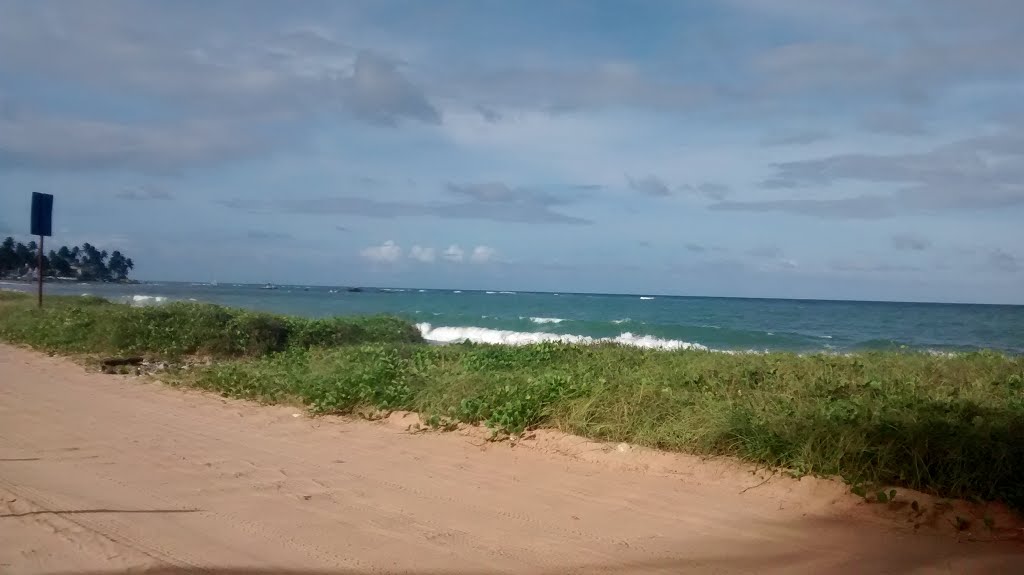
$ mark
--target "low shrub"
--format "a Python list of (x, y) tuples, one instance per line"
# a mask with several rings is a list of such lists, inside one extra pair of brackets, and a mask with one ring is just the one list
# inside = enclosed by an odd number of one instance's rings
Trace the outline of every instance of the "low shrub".
[(254, 357), (288, 350), (370, 343), (409, 343), (422, 341), (416, 327), (399, 319), (384, 316), (318, 319), (295, 318), (198, 303), (176, 302), (156, 306), (134, 307), (91, 297), (49, 297), (44, 309), (36, 309), (26, 295), (5, 293), (0, 303), (0, 339), (29, 345), (52, 351), (72, 353), (130, 353), (173, 357), (196, 354), (217, 357), (249, 356)]

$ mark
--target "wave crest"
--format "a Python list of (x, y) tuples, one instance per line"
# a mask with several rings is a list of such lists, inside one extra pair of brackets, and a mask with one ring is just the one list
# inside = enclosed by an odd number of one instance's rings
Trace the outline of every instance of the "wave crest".
[(571, 334), (558, 334), (538, 332), (520, 332), (479, 327), (433, 326), (428, 323), (418, 323), (416, 326), (425, 340), (437, 343), (460, 343), (466, 341), (477, 343), (505, 345), (526, 345), (547, 342), (554, 342), (587, 345), (607, 343), (650, 349), (675, 350), (685, 350), (689, 349), (707, 351), (707, 347), (699, 344), (676, 340), (664, 339), (647, 335), (637, 335), (629, 332), (625, 332), (613, 338), (600, 338)]
[(532, 322), (538, 324), (556, 324), (561, 323), (566, 320), (562, 318), (548, 317), (532, 317), (526, 318), (520, 317), (520, 319), (528, 319)]
[(124, 299), (127, 304), (134, 306), (140, 306), (159, 305), (167, 302), (168, 297), (162, 296), (138, 295), (133, 295)]

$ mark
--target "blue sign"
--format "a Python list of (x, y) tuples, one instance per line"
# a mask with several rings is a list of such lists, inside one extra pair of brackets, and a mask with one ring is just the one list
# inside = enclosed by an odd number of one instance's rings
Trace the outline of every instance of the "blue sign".
[(31, 217), (31, 234), (39, 236), (52, 236), (52, 217), (53, 195), (34, 192), (32, 196)]

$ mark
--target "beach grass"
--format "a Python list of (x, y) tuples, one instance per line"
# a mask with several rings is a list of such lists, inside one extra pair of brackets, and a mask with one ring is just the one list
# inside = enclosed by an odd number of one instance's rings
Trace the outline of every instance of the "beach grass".
[(582, 346), (548, 343), (517, 347), (464, 344), (434, 347), (420, 342), (414, 327), (392, 318), (302, 320), (194, 304), (139, 308), (94, 302), (63, 301), (40, 314), (19, 297), (0, 296), (0, 338), (55, 351), (75, 353), (119, 351), (158, 354), (208, 353), (224, 358), (180, 376), (179, 382), (232, 396), (266, 402), (300, 402), (316, 413), (348, 413), (366, 408), (415, 411), (440, 429), (458, 422), (486, 425), (497, 438), (544, 426), (596, 439), (705, 455), (726, 455), (795, 473), (843, 477), (855, 487), (902, 486), (949, 497), (1003, 501), (1021, 511), (1024, 504), (1024, 358), (989, 352), (944, 355), (904, 352), (879, 352), (849, 355), (731, 354), (700, 351), (658, 351), (607, 345)]
[(301, 318), (249, 311), (202, 303), (176, 302), (158, 306), (136, 307), (114, 303), (94, 296), (50, 296), (42, 310), (36, 309), (34, 299), (25, 294), (0, 291), (0, 338), (51, 351), (73, 353), (146, 354), (167, 358), (195, 355), (219, 358), (232, 357), (255, 357), (290, 349), (363, 343), (410, 343), (423, 341), (415, 327), (399, 319), (386, 316), (313, 319)]

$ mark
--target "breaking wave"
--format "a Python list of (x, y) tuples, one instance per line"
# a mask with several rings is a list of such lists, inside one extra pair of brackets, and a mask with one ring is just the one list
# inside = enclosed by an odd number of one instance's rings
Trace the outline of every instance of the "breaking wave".
[(416, 325), (425, 340), (437, 343), (460, 343), (466, 341), (477, 343), (509, 345), (526, 345), (547, 342), (556, 342), (589, 345), (607, 343), (650, 349), (675, 350), (699, 350), (708, 351), (707, 347), (699, 344), (625, 332), (615, 337), (598, 338), (582, 335), (508, 331), (477, 327), (432, 326), (428, 323), (420, 323)]
[[(550, 317), (528, 317), (529, 321), (538, 324), (556, 324), (561, 323), (566, 320), (562, 318)], [(520, 319), (528, 319), (521, 317), (520, 315)]]
[(133, 295), (125, 299), (127, 300), (124, 302), (134, 306), (140, 306), (158, 305), (167, 302), (168, 298), (164, 296), (138, 295)]

